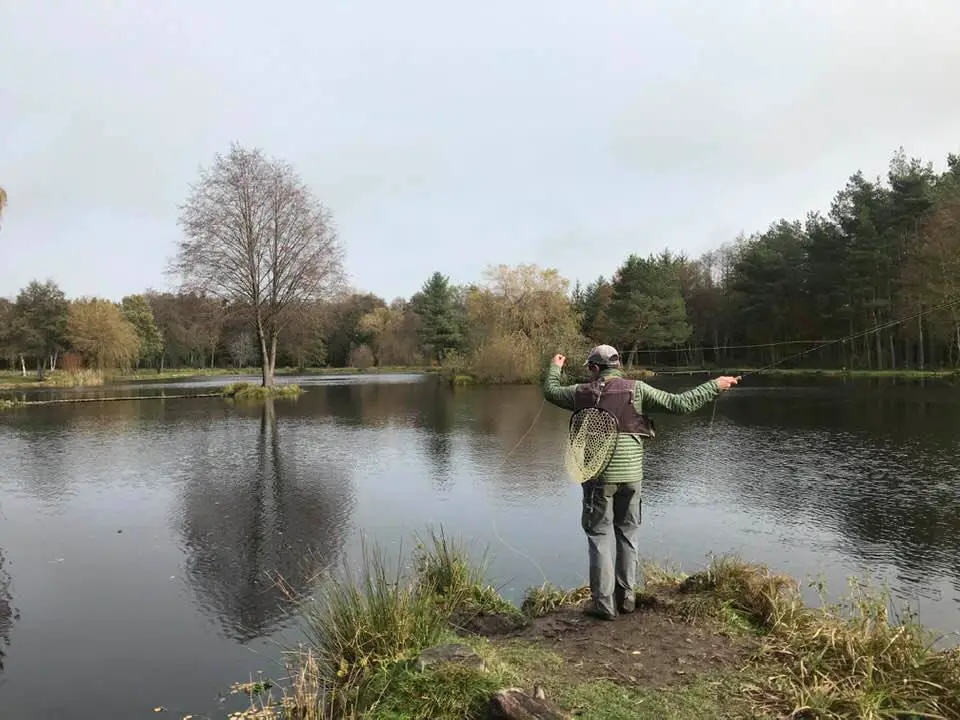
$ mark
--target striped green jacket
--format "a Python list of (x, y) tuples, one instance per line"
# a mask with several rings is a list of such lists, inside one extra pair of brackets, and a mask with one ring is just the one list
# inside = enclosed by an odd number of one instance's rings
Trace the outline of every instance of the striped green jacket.
[[(637, 382), (634, 404), (638, 412), (644, 412), (644, 406), (676, 414), (685, 414), (697, 411), (720, 393), (719, 386), (715, 380), (710, 380), (685, 392), (676, 394), (657, 389), (641, 381)], [(609, 483), (642, 482), (644, 449), (642, 438), (621, 432), (612, 460), (600, 479)], [(563, 409), (573, 410), (576, 385), (560, 385), (561, 369), (551, 363), (543, 385), (543, 394), (547, 401)], [(624, 377), (620, 369), (609, 369), (602, 372), (602, 377)]]

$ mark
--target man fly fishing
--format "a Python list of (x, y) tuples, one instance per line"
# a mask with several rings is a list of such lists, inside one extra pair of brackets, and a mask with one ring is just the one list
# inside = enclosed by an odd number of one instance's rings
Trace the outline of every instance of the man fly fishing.
[(590, 373), (590, 382), (564, 386), (560, 382), (562, 368), (566, 359), (561, 353), (553, 357), (543, 385), (543, 395), (548, 402), (574, 413), (571, 419), (571, 446), (575, 435), (586, 439), (578, 460), (583, 490), (581, 525), (588, 539), (589, 575), (591, 598), (583, 612), (591, 616), (613, 621), (619, 613), (634, 612), (636, 576), (639, 561), (638, 542), (641, 517), (641, 488), (643, 469), (643, 437), (654, 437), (653, 422), (642, 412), (646, 406), (677, 414), (693, 413), (739, 382), (739, 377), (721, 376), (681, 393), (670, 393), (623, 376), (618, 350), (609, 345), (599, 345), (591, 350), (585, 363)]

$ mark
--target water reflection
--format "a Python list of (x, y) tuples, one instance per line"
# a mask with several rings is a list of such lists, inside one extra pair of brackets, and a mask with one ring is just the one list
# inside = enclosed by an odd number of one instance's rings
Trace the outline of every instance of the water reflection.
[(0, 674), (4, 669), (4, 661), (10, 642), (10, 634), (14, 623), (18, 618), (18, 612), (14, 609), (11, 585), (12, 581), (9, 573), (5, 566), (7, 562), (4, 551), (0, 548)]
[(955, 411), (956, 391), (941, 384), (920, 386), (838, 383), (828, 387), (762, 387), (723, 397), (712, 431), (712, 447), (689, 426), (679, 426), (663, 443), (671, 449), (652, 456), (653, 474), (679, 494), (698, 475), (709, 480), (718, 499), (739, 506), (749, 513), (761, 510), (782, 525), (798, 527), (811, 537), (837, 536), (836, 548), (867, 570), (889, 569), (902, 597), (918, 595), (932, 599), (939, 598), (938, 581), (946, 579), (960, 596), (960, 468), (960, 419)]
[(267, 401), (256, 410), (240, 410), (251, 422), (238, 424), (228, 436), (213, 437), (198, 445), (188, 459), (191, 470), (181, 495), (178, 528), (185, 548), (187, 577), (204, 611), (217, 619), (227, 635), (243, 642), (267, 634), (296, 608), (290, 599), (310, 591), (316, 574), (329, 568), (337, 559), (345, 538), (354, 495), (349, 474), (334, 457), (317, 455), (304, 447), (305, 439), (295, 426), (287, 427), (278, 417), (278, 406), (291, 407), (289, 401)]
[(453, 489), (453, 465), (456, 440), (454, 430), (456, 422), (456, 412), (453, 393), (439, 382), (425, 382), (420, 385), (420, 396), (422, 400), (415, 408), (415, 423), (425, 431), (420, 436), (421, 450), (430, 463), (433, 486), (438, 491), (449, 491)]
[[(309, 592), (314, 572), (357, 556), (358, 529), (387, 543), (408, 542), (411, 531), (442, 523), (481, 547), (492, 545), (495, 577), (512, 599), (543, 578), (528, 558), (535, 558), (551, 582), (582, 583), (587, 561), (579, 520), (578, 490), (563, 475), (561, 450), (570, 414), (543, 403), (539, 387), (450, 388), (432, 377), (348, 377), (284, 378), (308, 386), (300, 399), (244, 407), (219, 400), (153, 400), (44, 407), (0, 415), (0, 491), (6, 515), (0, 527), (0, 652), (6, 651), (4, 701), (17, 717), (138, 717), (163, 682), (160, 701), (206, 702), (214, 689), (268, 666), (260, 654), (294, 610), (272, 578), (279, 572), (296, 592)], [(957, 627), (960, 609), (960, 388), (936, 384), (752, 380), (691, 417), (655, 414), (660, 434), (646, 447), (642, 553), (700, 566), (707, 552), (733, 549), (799, 576), (824, 570), (832, 587), (842, 591), (843, 576), (862, 567), (887, 575), (902, 592), (947, 599), (925, 607), (923, 621), (941, 628)], [(27, 612), (20, 621), (12, 609), (8, 558), (16, 559), (16, 604)], [(674, 391), (692, 387), (699, 378), (657, 379), (654, 384)], [(105, 662), (118, 680), (101, 694), (96, 683)]]

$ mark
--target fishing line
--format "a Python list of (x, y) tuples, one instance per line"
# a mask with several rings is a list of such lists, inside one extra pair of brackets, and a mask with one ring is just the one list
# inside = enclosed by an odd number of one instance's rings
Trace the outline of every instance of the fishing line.
[[(496, 508), (492, 517), (492, 524), (494, 535), (503, 545), (513, 552), (529, 561), (538, 571), (541, 575), (543, 580), (543, 584), (547, 585), (549, 581), (541, 566), (531, 557), (525, 553), (511, 545), (501, 536), (497, 528), (496, 517)], [(504, 470), (508, 460), (522, 444), (532, 431), (538, 422), (541, 415), (546, 404), (546, 399), (544, 398), (534, 418), (529, 427), (526, 431), (504, 457), (498, 470), (499, 473)]]
[(844, 343), (864, 337), (898, 325), (936, 311), (960, 304), (960, 297), (951, 301), (920, 311), (911, 315), (879, 324), (872, 328), (837, 339), (826, 342), (814, 347), (787, 357), (758, 369), (743, 374), (752, 375), (777, 366), (783, 362), (795, 359), (837, 343)]
[[(755, 374), (835, 344), (848, 342), (898, 325), (925, 315), (955, 306), (960, 305), (960, 297), (922, 310), (907, 316), (883, 322), (866, 330), (860, 331), (835, 339), (826, 341), (798, 340), (780, 341), (771, 343), (728, 346), (700, 346), (692, 348), (663, 348), (627, 350), (620, 354), (628, 356), (632, 355), (675, 352), (683, 351), (688, 352), (718, 351), (722, 350), (768, 348), (800, 344), (814, 344), (814, 347), (792, 354), (758, 369), (747, 371), (741, 377)], [(657, 375), (678, 374), (667, 372), (661, 372)]]
[[(836, 339), (824, 342), (812, 348), (791, 355), (757, 369), (748, 371), (740, 375), (740, 379), (771, 369), (781, 364), (838, 343), (846, 343), (888, 329), (933, 312), (949, 308), (960, 304), (960, 297), (951, 300), (904, 317), (884, 322), (866, 330), (855, 333)], [(713, 400), (713, 411), (708, 426), (708, 436), (706, 452), (709, 452), (712, 435), (712, 430), (720, 395)]]

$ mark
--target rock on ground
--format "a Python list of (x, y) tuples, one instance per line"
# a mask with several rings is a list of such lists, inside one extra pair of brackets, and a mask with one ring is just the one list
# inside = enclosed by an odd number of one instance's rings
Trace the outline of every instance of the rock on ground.
[(417, 660), (417, 666), (420, 671), (429, 666), (445, 663), (456, 663), (482, 671), (486, 669), (486, 663), (474, 650), (463, 644), (451, 643), (423, 649)]
[(489, 719), (494, 720), (570, 720), (572, 716), (544, 698), (531, 696), (518, 688), (508, 688), (500, 691), (491, 698), (489, 709)]

